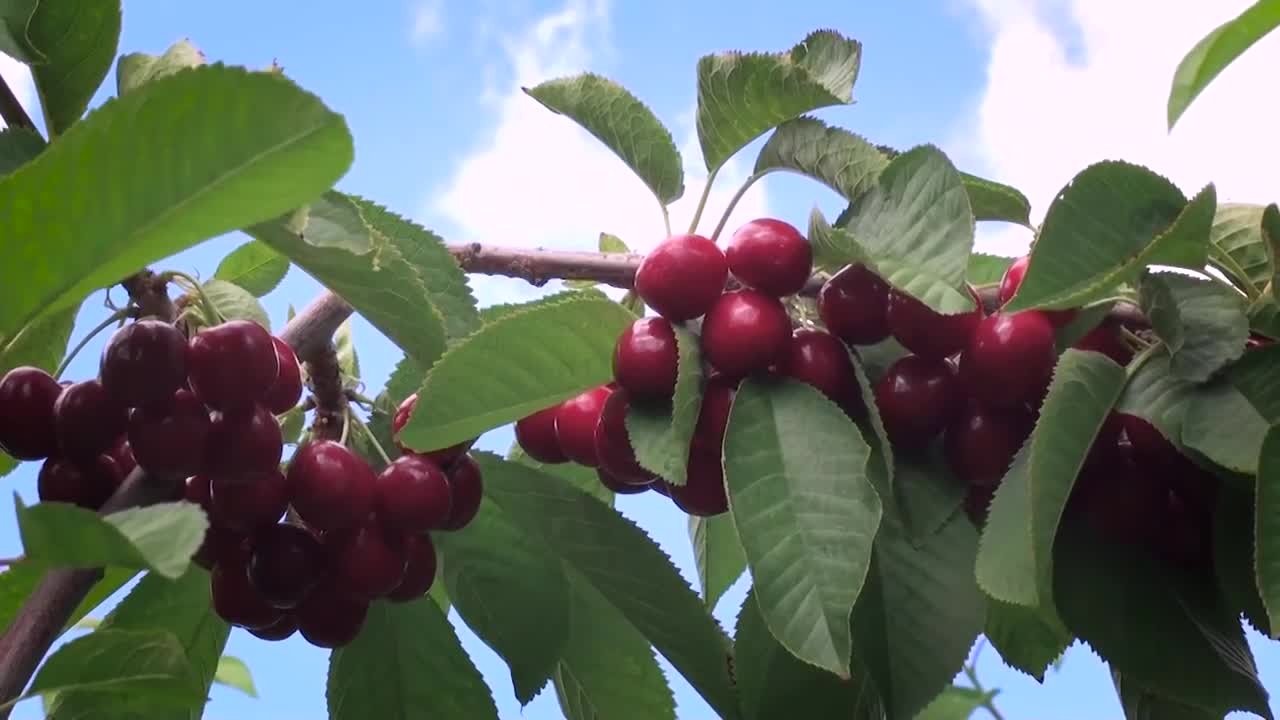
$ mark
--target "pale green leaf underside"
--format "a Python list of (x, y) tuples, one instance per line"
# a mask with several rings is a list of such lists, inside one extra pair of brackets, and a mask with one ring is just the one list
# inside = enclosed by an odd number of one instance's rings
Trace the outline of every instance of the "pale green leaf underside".
[(1280, 207), (1273, 203), (1265, 206), (1236, 203), (1221, 203), (1217, 208), (1210, 234), (1213, 245), (1210, 252), (1227, 267), (1234, 278), (1260, 290), (1275, 276), (1274, 242), (1280, 240), (1280, 235), (1276, 234), (1280, 227)]
[(167, 76), (186, 68), (203, 65), (206, 60), (204, 54), (185, 38), (170, 46), (163, 54), (158, 56), (145, 53), (130, 53), (121, 55), (117, 63), (117, 95), (122, 95), (138, 88), (153, 80)]
[(813, 178), (851, 201), (873, 186), (878, 175), (888, 165), (888, 160), (876, 147), (860, 136), (842, 128), (830, 126), (818, 119), (810, 117), (798, 117), (779, 126), (762, 148), (756, 160), (754, 173), (759, 174), (775, 171), (791, 171)]
[(970, 255), (966, 272), (966, 281), (976, 286), (983, 286), (998, 285), (1009, 267), (1016, 258), (999, 256), (975, 252)]
[(1226, 68), (1253, 45), (1280, 25), (1280, 3), (1273, 0), (1259, 0), (1234, 18), (1217, 27), (1201, 39), (1183, 58), (1175, 70), (1167, 103), (1167, 126), (1172, 129), (1178, 120), (1199, 94)]
[(257, 297), (261, 297), (276, 288), (286, 275), (290, 265), (288, 259), (264, 243), (254, 240), (243, 244), (222, 259), (213, 277), (238, 285)]
[(1157, 336), (1163, 341), (1171, 355), (1170, 368), (1174, 375), (1194, 383), (1204, 382), (1217, 371), (1243, 354), (1249, 332), (1244, 296), (1216, 282), (1179, 273), (1156, 273), (1146, 272), (1139, 283), (1140, 304)]
[[(179, 710), (203, 699), (202, 694), (196, 693), (186, 683), (189, 666), (182, 646), (172, 634), (161, 630), (99, 630), (74, 639), (61, 646), (44, 662), (24, 696), (0, 706), (5, 709), (18, 701), (53, 693), (61, 694), (73, 691), (96, 694), (100, 704), (105, 693), (110, 693), (113, 701), (134, 696), (131, 706), (139, 710), (145, 708), (152, 711)], [(51, 719), (59, 718), (61, 704), (55, 699)], [(121, 657), (130, 657), (130, 662), (121, 664)]]
[(674, 395), (670, 402), (648, 402), (637, 400), (629, 401), (626, 425), (629, 439), (640, 465), (672, 485), (683, 486), (686, 482), (690, 447), (701, 408), (703, 393), (702, 353), (698, 336), (682, 325), (673, 325), (678, 348), (677, 380)]
[(214, 682), (237, 690), (252, 698), (258, 698), (258, 693), (250, 669), (244, 661), (236, 657), (225, 655), (219, 659), (214, 678)]
[(1260, 448), (1270, 424), (1228, 380), (1220, 379), (1194, 388), (1187, 403), (1181, 426), (1181, 440), (1184, 447), (1231, 471), (1246, 475), (1256, 475)]
[(208, 523), (204, 511), (189, 502), (171, 502), (124, 510), (104, 516), (76, 506), (62, 503), (42, 503), (26, 508), (16, 496), (18, 523), (26, 555), (35, 560), (52, 565), (79, 567), (111, 566), (152, 570), (165, 577), (177, 578), (187, 571), (191, 558), (202, 542)]
[(690, 515), (688, 521), (688, 531), (692, 545), (703, 598), (707, 607), (714, 610), (719, 600), (746, 570), (746, 558), (731, 517), (727, 513), (708, 517)]
[(271, 326), (267, 313), (255, 296), (243, 287), (215, 277), (205, 282), (201, 288), (204, 296), (225, 320), (250, 320), (270, 330)]
[(115, 57), (121, 30), (122, 11), (120, 0), (94, 0), (90, 2), (40, 2), (26, 29), (30, 41), (46, 55), (45, 61), (31, 66), (31, 73), (44, 115), (46, 128), (51, 138), (61, 134), (79, 120), (110, 69)]
[(1054, 613), (1042, 612), (1038, 609), (990, 599), (987, 606), (987, 616), (983, 635), (999, 653), (1006, 664), (1042, 682), (1050, 665), (1064, 653), (1074, 638)]

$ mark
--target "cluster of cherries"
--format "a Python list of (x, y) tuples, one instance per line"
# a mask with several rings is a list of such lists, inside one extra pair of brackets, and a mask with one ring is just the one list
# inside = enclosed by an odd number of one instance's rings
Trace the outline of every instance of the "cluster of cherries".
[[(61, 384), (41, 368), (17, 367), (0, 379), (0, 447), (19, 460), (44, 460), (38, 479), (39, 500), (99, 509), (135, 467), (175, 483), (174, 501), (186, 499), (204, 508), (210, 525), (194, 561), (211, 570), (212, 607), (225, 620), (267, 640), (282, 640), (298, 632), (313, 645), (330, 648), (348, 644), (361, 629), (371, 600), (409, 601), (427, 593), (435, 577), (436, 557), (428, 531), (461, 529), (475, 516), (481, 502), (481, 476), (466, 444), (424, 454), (406, 452), (376, 475), (367, 462), (338, 442), (315, 438), (299, 448), (282, 471), (283, 439), (277, 416), (296, 406), (304, 392), (301, 368), (290, 346), (255, 322), (235, 320), (200, 330), (189, 339), (175, 324), (142, 319), (118, 329), (103, 350), (97, 379)], [(416, 395), (402, 403), (392, 425), (397, 433), (416, 406)]]
[[(652, 489), (668, 497), (690, 515), (711, 516), (728, 511), (722, 464), (722, 446), (732, 400), (741, 380), (751, 376), (787, 376), (813, 385), (853, 417), (865, 411), (849, 352), (840, 339), (819, 329), (795, 328), (782, 299), (800, 292), (809, 280), (813, 267), (811, 246), (795, 227), (777, 219), (752, 220), (736, 230), (724, 251), (710, 239), (696, 234), (671, 235), (648, 253), (637, 270), (634, 287), (641, 299), (659, 314), (637, 320), (619, 335), (613, 358), (614, 381), (517, 421), (516, 439), (526, 454), (543, 463), (575, 462), (596, 469), (602, 484), (617, 493), (632, 494)], [(671, 484), (638, 464), (627, 430), (626, 417), (630, 404), (670, 407), (676, 386), (680, 360), (675, 324), (700, 325), (699, 343), (706, 370), (701, 404), (687, 459), (687, 479), (684, 485)], [(739, 287), (725, 291), (731, 273)]]

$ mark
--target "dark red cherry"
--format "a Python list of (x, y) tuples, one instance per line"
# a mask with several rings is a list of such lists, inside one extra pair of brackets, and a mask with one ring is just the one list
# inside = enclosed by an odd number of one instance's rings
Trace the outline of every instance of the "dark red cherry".
[(281, 523), (267, 526), (254, 533), (251, 542), (252, 551), (248, 564), (249, 580), (260, 596), (269, 604), (277, 608), (286, 609), (296, 607), (317, 584), (325, 568), (325, 556), (320, 542), (311, 531), (293, 523)]
[(848, 351), (843, 343), (833, 335), (823, 331), (805, 328), (795, 330), (785, 354), (778, 364), (778, 374), (799, 380), (815, 387), (836, 403), (845, 403), (859, 393), (858, 383)]
[(453, 531), (459, 530), (468, 525), (478, 512), (483, 500), (483, 480), (479, 466), (470, 455), (464, 455), (448, 470), (448, 476), (452, 499), (452, 504), (449, 517), (442, 529)]
[(802, 290), (812, 273), (813, 256), (811, 246), (795, 227), (785, 222), (770, 218), (753, 219), (739, 227), (733, 234), (725, 252), (729, 270), (741, 283), (777, 298), (795, 294)]
[(233, 530), (248, 533), (276, 523), (286, 511), (290, 500), (290, 487), (284, 475), (277, 469), (228, 476), (218, 475), (211, 478), (211, 501), (212, 513), (223, 526)]
[(298, 629), (297, 619), (291, 614), (285, 613), (274, 623), (263, 628), (246, 630), (251, 634), (260, 639), (273, 642), (283, 641), (294, 635)]
[(946, 428), (944, 440), (945, 454), (952, 472), (962, 481), (971, 486), (995, 487), (1002, 480), (1014, 457), (1034, 428), (1035, 416), (1025, 407), (1008, 410), (988, 409), (977, 403), (971, 403)]
[(128, 444), (136, 461), (148, 472), (159, 477), (186, 477), (201, 471), (206, 453), (206, 442), (212, 425), (206, 407), (189, 390), (179, 389), (168, 403), (137, 407), (130, 411), (128, 426)]
[(127, 410), (109, 397), (100, 382), (95, 379), (73, 383), (64, 389), (54, 404), (55, 425), (60, 453), (73, 458), (88, 459), (109, 451), (118, 437), (127, 429)]
[(618, 480), (611, 474), (601, 469), (597, 468), (597, 476), (603, 486), (616, 494), (627, 495), (642, 493), (652, 488), (655, 483), (637, 484), (624, 483)]
[(409, 534), (404, 539), (407, 561), (404, 575), (398, 586), (386, 595), (387, 599), (393, 602), (408, 602), (418, 599), (427, 593), (433, 585), (437, 568), (437, 557), (430, 536), (425, 534)]
[(647, 305), (672, 322), (682, 322), (705, 314), (720, 295), (728, 277), (728, 264), (723, 252), (711, 239), (695, 234), (681, 234), (668, 237), (647, 253), (637, 269), (634, 285), (637, 293)]
[(401, 403), (393, 417), (392, 430), (396, 445), (402, 452), (423, 455), (443, 468), (447, 468), (468, 451), (478, 438), (473, 438), (445, 448), (434, 449), (424, 452), (418, 452), (401, 443), (398, 438), (401, 431), (409, 420), (417, 404), (418, 396), (415, 392)]
[(670, 322), (662, 317), (647, 317), (636, 320), (620, 334), (615, 346), (612, 363), (614, 378), (618, 386), (626, 388), (632, 397), (658, 399), (669, 398), (674, 394), (678, 369), (678, 347), (675, 332)]
[(907, 355), (894, 362), (873, 388), (874, 396), (886, 433), (895, 448), (910, 451), (924, 448), (948, 425), (959, 408), (963, 396), (954, 368), (949, 361), (930, 359), (915, 355)]
[(996, 490), (995, 486), (975, 486), (971, 485), (966, 488), (966, 494), (962, 504), (964, 511), (974, 525), (981, 529), (985, 524), (989, 513), (989, 509)]
[(556, 464), (568, 462), (568, 458), (559, 444), (555, 427), (555, 419), (559, 404), (538, 411), (517, 421), (514, 428), (516, 440), (527, 456), (539, 462), (547, 464)]
[(262, 400), (277, 378), (279, 367), (275, 346), (270, 333), (262, 325), (246, 320), (233, 320), (223, 324), (201, 330), (189, 342), (187, 361), (188, 365), (188, 383), (197, 396), (212, 409), (224, 412), (245, 410)]
[(575, 462), (588, 467), (596, 467), (599, 463), (595, 445), (595, 429), (599, 423), (604, 404), (613, 391), (612, 387), (606, 385), (593, 388), (563, 402), (557, 409), (555, 420), (555, 426), (558, 443), (568, 458)]
[(890, 286), (879, 276), (862, 264), (848, 266), (831, 277), (820, 289), (817, 300), (819, 315), (829, 331), (846, 342), (855, 345), (868, 345), (878, 343), (890, 336), (887, 314)]
[(1116, 446), (1107, 463), (1088, 463), (1076, 481), (1077, 492), (1073, 492), (1070, 508), (1073, 514), (1079, 513), (1113, 543), (1142, 544), (1149, 542), (1159, 533), (1162, 516), (1160, 510), (1167, 499), (1168, 489), (1158, 476), (1135, 462), (1130, 446), (1125, 443)]
[(162, 408), (170, 402), (178, 390), (183, 387), (187, 379), (187, 338), (174, 325), (156, 320), (139, 320), (122, 327), (114, 333), (105, 346), (100, 360), (99, 375), (103, 386), (118, 405), (128, 408), (155, 406)]
[(654, 481), (656, 476), (639, 465), (631, 446), (626, 425), (626, 417), (629, 406), (629, 395), (625, 390), (619, 389), (612, 393), (606, 401), (598, 424), (595, 431), (595, 443), (600, 467), (617, 481), (631, 484), (646, 485)]
[(708, 311), (702, 325), (702, 348), (705, 358), (714, 368), (728, 376), (739, 378), (765, 370), (782, 358), (791, 339), (791, 322), (785, 308), (778, 299), (751, 289), (743, 289), (724, 293)]
[(137, 461), (133, 454), (131, 446), (128, 441), (127, 432), (119, 437), (107, 453), (112, 459), (120, 470), (122, 477), (128, 477), (137, 466)]
[(969, 287), (969, 292), (977, 306), (971, 311), (945, 315), (939, 313), (906, 292), (894, 288), (890, 290), (887, 308), (887, 321), (892, 334), (911, 353), (932, 359), (942, 359), (957, 353), (966, 346), (972, 334), (984, 316), (981, 300), (973, 288)]
[(272, 336), (278, 369), (276, 377), (261, 399), (261, 404), (274, 414), (282, 414), (297, 405), (301, 398), (303, 390), (303, 385), (299, 363), (295, 353), (287, 343), (278, 337)]
[(282, 616), (281, 611), (267, 603), (250, 582), (247, 567), (250, 555), (246, 550), (219, 557), (210, 575), (210, 582), (213, 608), (217, 615), (230, 624), (253, 629), (266, 628), (279, 621)]
[(1126, 366), (1133, 357), (1135, 353), (1124, 341), (1117, 326), (1108, 320), (1105, 320), (1091, 330), (1073, 345), (1074, 349), (1102, 353), (1118, 364)]
[(60, 457), (52, 457), (44, 461), (37, 477), (37, 491), (40, 502), (58, 502), (72, 504), (91, 510), (97, 510), (110, 498), (123, 480), (117, 465), (108, 455), (101, 455), (91, 460), (76, 460)]
[(376, 510), (379, 520), (386, 526), (408, 532), (422, 532), (443, 527), (449, 517), (452, 503), (450, 485), (445, 473), (439, 466), (424, 457), (405, 454), (387, 465), (376, 478)]
[(376, 488), (376, 477), (367, 462), (336, 442), (327, 440), (310, 441), (298, 449), (289, 464), (288, 481), (293, 495), (292, 506), (307, 524), (319, 530), (328, 531), (354, 527), (363, 524), (374, 507)]
[[(1015, 260), (1007, 269), (1001, 280), (998, 290), (998, 302), (1001, 307), (1012, 299), (1021, 285), (1030, 262), (1030, 255), (1024, 255)], [(1062, 327), (1069, 323), (1076, 317), (1077, 312), (1074, 308), (1065, 310), (1042, 311), (1055, 327)]]
[(1036, 399), (1051, 379), (1057, 358), (1054, 328), (1045, 315), (1037, 311), (1025, 311), (1011, 314), (1000, 312), (983, 319), (973, 333), (960, 359), (959, 369), (966, 391), (985, 405), (1001, 408), (1015, 408)]
[(262, 405), (253, 405), (250, 410), (233, 413), (214, 413), (205, 445), (204, 468), (209, 474), (232, 476), (275, 469), (279, 466), (283, 453), (283, 435), (275, 416)]
[(0, 449), (18, 460), (39, 460), (58, 454), (54, 407), (64, 388), (49, 373), (37, 367), (21, 366), (9, 370), (0, 380)]
[(407, 557), (403, 534), (383, 527), (372, 519), (358, 527), (325, 533), (324, 543), (331, 570), (341, 585), (349, 592), (358, 596), (371, 599), (385, 596), (399, 585), (406, 571)]
[(298, 622), (298, 631), (312, 646), (328, 649), (335, 649), (349, 644), (358, 636), (367, 616), (369, 601), (352, 595), (334, 576), (329, 576), (318, 585), (309, 596), (293, 613)]
[(667, 483), (668, 495), (683, 511), (691, 515), (714, 516), (728, 511), (728, 503), (722, 465), (724, 436), (737, 383), (724, 376), (715, 376), (707, 382), (688, 457), (686, 485), (680, 486)]
[(210, 525), (207, 529), (201, 545), (193, 556), (192, 561), (207, 570), (211, 570), (215, 565), (218, 559), (230, 552), (234, 552), (244, 549), (247, 553), (248, 543), (248, 536), (216, 525)]

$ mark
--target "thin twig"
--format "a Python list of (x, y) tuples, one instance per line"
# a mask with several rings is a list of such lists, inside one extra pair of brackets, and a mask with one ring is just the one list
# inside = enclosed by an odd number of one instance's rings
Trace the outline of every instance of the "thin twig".
[(4, 78), (0, 75), (0, 118), (3, 118), (7, 126), (13, 128), (25, 128), (33, 131), (37, 130), (35, 125)]

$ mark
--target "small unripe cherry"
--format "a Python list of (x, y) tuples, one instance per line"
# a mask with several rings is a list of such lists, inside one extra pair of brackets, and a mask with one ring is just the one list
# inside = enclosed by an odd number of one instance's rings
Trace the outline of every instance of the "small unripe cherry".
[(599, 422), (604, 405), (607, 399), (614, 390), (610, 385), (604, 385), (586, 391), (561, 403), (556, 410), (555, 426), (558, 443), (568, 458), (576, 463), (589, 467), (596, 467), (599, 463), (595, 443), (595, 430)]
[(1024, 311), (1015, 313), (999, 312), (983, 319), (972, 334), (959, 362), (960, 375), (967, 392), (988, 406), (1011, 409), (1036, 400), (1051, 379), (1057, 359), (1055, 330), (1045, 315), (1037, 311)]
[(635, 321), (620, 334), (616, 343), (612, 361), (614, 379), (618, 386), (626, 388), (632, 397), (657, 399), (669, 398), (674, 394), (677, 377), (679, 357), (677, 339), (671, 323), (663, 317), (645, 317)]
[(58, 448), (54, 407), (64, 387), (47, 372), (34, 366), (19, 366), (8, 371), (0, 380), (0, 449), (18, 460), (39, 460), (57, 454)]
[(855, 345), (868, 345), (878, 343), (889, 337), (890, 331), (887, 315), (890, 287), (882, 278), (862, 264), (849, 265), (831, 277), (820, 289), (817, 299), (819, 315), (829, 331), (846, 342)]
[[(1007, 269), (1001, 280), (998, 290), (998, 302), (1001, 307), (1010, 301), (1020, 287), (1030, 263), (1030, 255), (1024, 255), (1015, 260)], [(1042, 311), (1055, 327), (1062, 327), (1069, 323), (1076, 317), (1077, 312), (1074, 308), (1065, 310)]]
[(705, 314), (721, 293), (728, 277), (728, 264), (723, 252), (711, 239), (695, 234), (681, 234), (668, 237), (646, 254), (637, 269), (634, 284), (635, 291), (647, 305), (672, 322), (682, 322)]
[(751, 289), (743, 289), (724, 293), (707, 313), (702, 326), (702, 349), (707, 362), (718, 371), (733, 378), (742, 378), (753, 373), (765, 371), (783, 357), (791, 338), (791, 322), (784, 306), (778, 299)]
[(752, 220), (739, 227), (733, 234), (725, 252), (729, 270), (741, 283), (777, 298), (795, 294), (801, 291), (812, 273), (813, 262), (812, 247), (794, 226), (776, 219), (761, 218)]
[(966, 312), (943, 314), (935, 311), (926, 304), (905, 292), (894, 288), (890, 290), (886, 316), (891, 333), (905, 348), (915, 355), (939, 360), (950, 356), (962, 350), (984, 316), (984, 311), (979, 295), (969, 286), (968, 291), (976, 305), (974, 309)]

